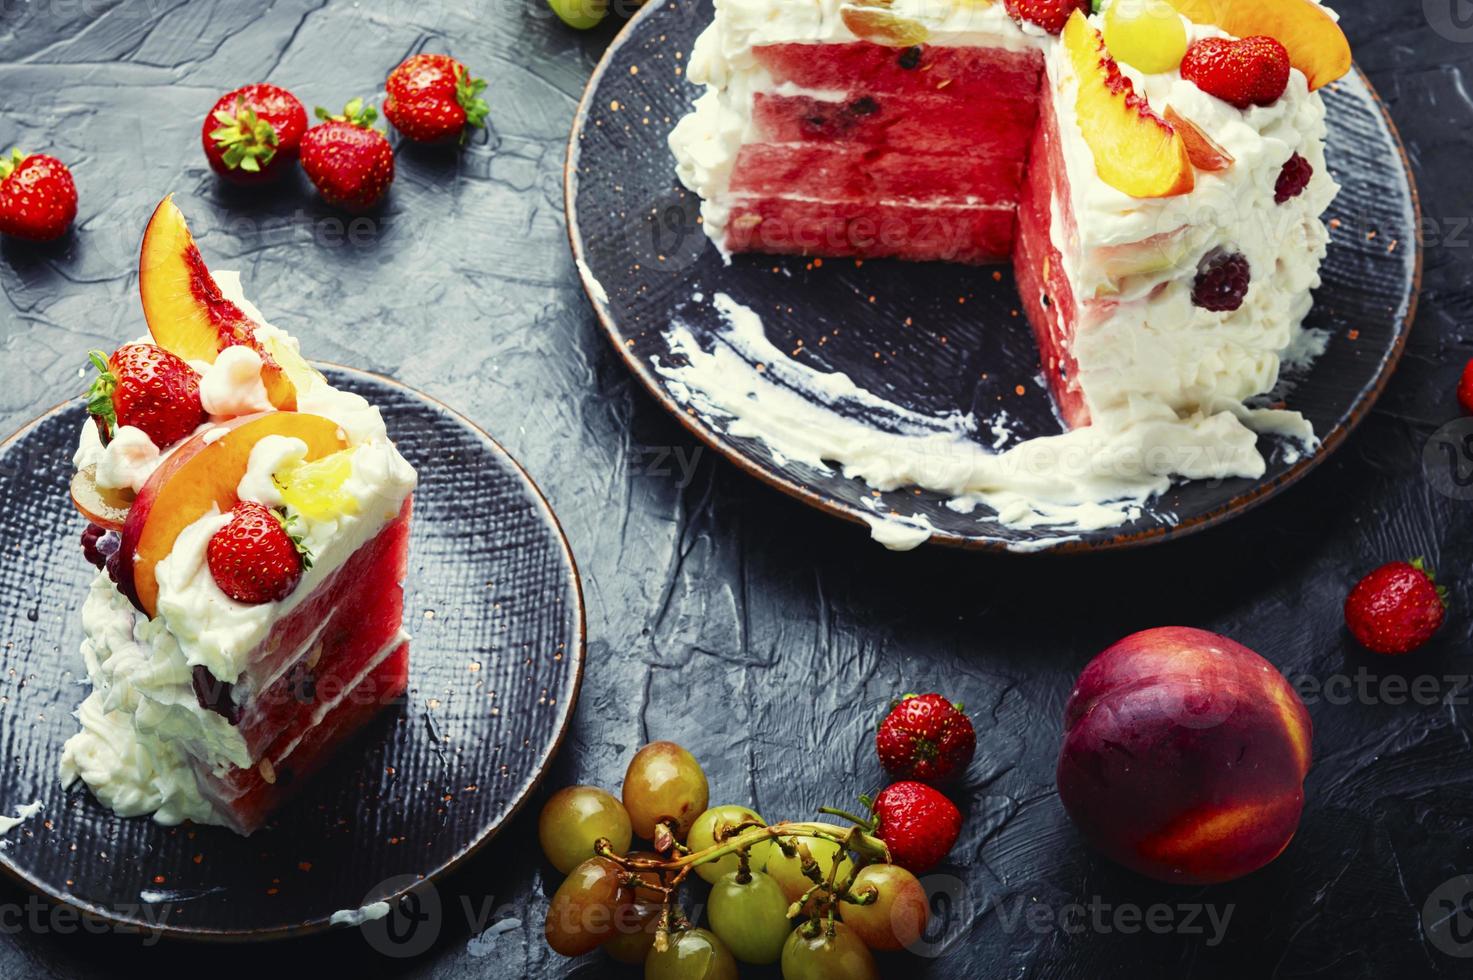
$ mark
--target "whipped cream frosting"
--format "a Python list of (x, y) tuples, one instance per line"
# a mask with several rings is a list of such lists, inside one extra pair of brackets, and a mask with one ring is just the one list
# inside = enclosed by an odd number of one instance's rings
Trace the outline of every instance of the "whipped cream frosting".
[[(678, 362), (656, 366), (703, 414), (723, 420), (728, 433), (762, 439), (777, 455), (844, 472), (884, 491), (914, 485), (950, 495), (952, 508), (966, 514), (983, 504), (1007, 527), (1057, 529), (1056, 543), (1139, 517), (1143, 504), (1178, 479), (1260, 477), (1267, 468), (1256, 441), (1264, 433), (1288, 438), (1290, 459), (1316, 442), (1311, 425), (1297, 412), (1248, 406), (1249, 401), (1274, 389), (1286, 356), (1303, 363), (1324, 345), (1303, 329), (1329, 236), (1320, 218), (1338, 190), (1324, 162), (1324, 103), (1295, 69), (1285, 95), (1270, 106), (1238, 110), (1171, 72), (1146, 75), (1123, 63), (1122, 70), (1159, 115), (1170, 105), (1234, 156), (1234, 165), (1218, 174), (1199, 171), (1193, 192), (1168, 199), (1133, 199), (1100, 180), (1074, 108), (1079, 85), (1060, 40), (1014, 24), (1000, 3), (981, 5), (947, 0), (897, 0), (890, 12), (928, 27), (932, 43), (1042, 49), (1071, 199), (1054, 202), (1052, 236), (1080, 307), (1072, 350), (1092, 425), (990, 451), (975, 438), (976, 419), (920, 419), (898, 406), (863, 413), (877, 424), (856, 422), (835, 392), (854, 387), (849, 378), (814, 371), (767, 344), (758, 315), (725, 296), (716, 300), (728, 326), (714, 349), (703, 350), (678, 320), (665, 334)], [(842, 23), (839, 0), (716, 0), (717, 17), (696, 42), (687, 76), (707, 89), (668, 137), (681, 181), (702, 197), (703, 227), (723, 249), (731, 172), (742, 144), (757, 138), (749, 109), (754, 92), (796, 94), (789, 85), (776, 86), (751, 53), (755, 45), (780, 42), (839, 43), (857, 40)], [(1252, 283), (1239, 311), (1217, 314), (1192, 305), (1191, 290), (1199, 263), (1216, 247), (1243, 253), (1252, 269)], [(932, 533), (922, 517), (888, 514), (869, 520), (875, 538), (889, 548), (915, 547)], [(1301, 195), (1277, 206), (1271, 192), (1282, 165), (1295, 152), (1311, 163), (1314, 176)], [(1226, 34), (1182, 20), (1191, 39)], [(841, 102), (848, 92), (802, 92), (811, 97)]]
[[(253, 605), (236, 602), (219, 589), (206, 564), (208, 540), (230, 517), (214, 510), (182, 530), (170, 554), (155, 567), (159, 586), (157, 617), (150, 619), (135, 609), (103, 571), (95, 578), (83, 608), (83, 658), (93, 689), (76, 712), (82, 730), (67, 741), (59, 769), (65, 786), (83, 780), (100, 801), (124, 817), (151, 813), (161, 823), (225, 823), (200, 792), (192, 759), (218, 774), (252, 765), (240, 733), (218, 713), (200, 707), (193, 685), (193, 667), (203, 665), (220, 682), (238, 684), (251, 652), (273, 628), (397, 515), (417, 483), (416, 473), (389, 439), (380, 412), (359, 395), (335, 389), (321, 379), (298, 396), (299, 410), (325, 416), (340, 425), (351, 451), (351, 474), (341, 489), (358, 504), (353, 513), (317, 521), (286, 508), (314, 561), (290, 595), (280, 601)], [(212, 420), (200, 430), (225, 432), (213, 423), (262, 410), (261, 358), (245, 348), (230, 348), (202, 373), (202, 399), (207, 391)], [(307, 448), (301, 440), (273, 434), (254, 446), (236, 494), (278, 508), (283, 501), (272, 476), (304, 458)], [(116, 471), (137, 489), (151, 470), (174, 449), (117, 448), (126, 427), (104, 448), (91, 421), (84, 424), (75, 464), (96, 466), (99, 474)], [(294, 345), (296, 341), (267, 322), (241, 294), (238, 274), (215, 272), (221, 290), (258, 324), (257, 332)]]

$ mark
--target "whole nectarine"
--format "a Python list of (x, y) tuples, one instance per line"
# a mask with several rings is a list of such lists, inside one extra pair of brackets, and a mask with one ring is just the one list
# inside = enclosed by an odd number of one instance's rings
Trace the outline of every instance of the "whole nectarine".
[(1195, 628), (1165, 627), (1129, 635), (1100, 654), (1082, 672), (1065, 708), (1065, 738), (1057, 768), (1058, 791), (1067, 812), (1088, 841), (1113, 860), (1158, 880), (1195, 884), (1227, 881), (1262, 867), (1284, 851), (1297, 828), (1304, 802), (1303, 783), (1310, 764), (1311, 721), (1302, 701), (1281, 674), (1258, 654), (1227, 638)]

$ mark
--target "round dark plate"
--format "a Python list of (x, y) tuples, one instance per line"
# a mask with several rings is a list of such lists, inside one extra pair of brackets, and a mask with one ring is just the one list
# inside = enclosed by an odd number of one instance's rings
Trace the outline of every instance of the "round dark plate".
[(1259, 441), (1269, 465), (1263, 478), (1185, 482), (1152, 501), (1135, 522), (1060, 539), (1059, 530), (1005, 528), (982, 511), (967, 516), (948, 509), (943, 495), (906, 489), (884, 494), (842, 474), (776, 458), (761, 441), (727, 435), (723, 421), (702, 416), (654, 368), (652, 358), (672, 361), (663, 332), (677, 315), (704, 348), (723, 325), (710, 300), (718, 291), (761, 313), (769, 340), (782, 350), (804, 349), (803, 362), (822, 371), (842, 371), (862, 388), (903, 408), (936, 416), (976, 412), (980, 422), (1003, 403), (1016, 440), (1057, 433), (1061, 429), (1046, 391), (1036, 383), (1037, 355), (1008, 266), (991, 269), (885, 261), (812, 263), (793, 257), (738, 256), (727, 266), (697, 225), (699, 200), (679, 185), (665, 137), (700, 92), (682, 76), (693, 42), (712, 17), (711, 0), (651, 0), (612, 43), (587, 86), (571, 135), (565, 184), (570, 240), (598, 317), (629, 366), (662, 404), (696, 435), (749, 473), (826, 512), (855, 521), (880, 514), (924, 515), (936, 529), (931, 540), (961, 547), (1010, 550), (1111, 548), (1164, 540), (1217, 524), (1288, 487), (1331, 453), (1368, 411), (1400, 357), (1414, 313), (1421, 268), (1418, 201), (1404, 149), (1376, 94), (1358, 69), (1324, 91), (1329, 121), (1328, 159), (1342, 191), (1326, 216), (1333, 236), (1309, 326), (1329, 332), (1329, 348), (1304, 375), (1284, 378), (1288, 405), (1308, 417), (1322, 442), (1314, 453), (1289, 453), (1269, 439)]
[(528, 474), (488, 435), (448, 407), (383, 377), (338, 367), (323, 368), (333, 384), (362, 394), (380, 407), (392, 436), (418, 473), (404, 624), (412, 635), (410, 687), (404, 703), (389, 706), (292, 802), (249, 839), (209, 826), (161, 827), (148, 818), (121, 819), (96, 802), (82, 785), (64, 793), (56, 772), (64, 741), (78, 729), (72, 713), (89, 689), (80, 656), (80, 608), (94, 571), (82, 558), (77, 537), (85, 524), (69, 501), (70, 460), (85, 412), (79, 399), (53, 409), (0, 445), (0, 474), (6, 502), (0, 518), (8, 559), (0, 570), (0, 600), (6, 635), (0, 679), (0, 816), (38, 800), (42, 810), (0, 837), (0, 868), (56, 900), (111, 920), (191, 938), (259, 940), (326, 927), (333, 913), (401, 895), (419, 878), (441, 875), (478, 849), (508, 821), (536, 787), (563, 738), (574, 708), (584, 663), (584, 608), (574, 560), (553, 513)]

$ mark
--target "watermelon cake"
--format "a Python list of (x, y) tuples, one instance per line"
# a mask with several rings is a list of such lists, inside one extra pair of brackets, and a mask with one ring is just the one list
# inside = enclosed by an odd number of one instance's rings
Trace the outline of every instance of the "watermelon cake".
[[(686, 74), (705, 89), (669, 137), (681, 181), (701, 197), (702, 227), (725, 256), (746, 252), (980, 264), (1010, 261), (1058, 416), (1091, 460), (1111, 453), (1155, 460), (1144, 474), (1088, 474), (1048, 481), (1056, 499), (1022, 507), (1024, 522), (1040, 520), (1051, 504), (1081, 505), (1176, 476), (1257, 476), (1265, 465), (1252, 443), (1264, 431), (1314, 443), (1312, 428), (1299, 414), (1249, 402), (1274, 388), (1284, 360), (1314, 353), (1315, 340), (1302, 329), (1329, 236), (1322, 217), (1338, 190), (1325, 165), (1325, 110), (1319, 89), (1350, 70), (1350, 50), (1334, 14), (1312, 0), (1103, 0), (985, 0), (716, 0), (714, 20), (695, 43)], [(941, 488), (985, 501), (1018, 485), (989, 475), (1002, 468), (975, 465), (974, 479)], [(837, 447), (823, 457), (863, 471)]]
[(236, 274), (208, 271), (178, 208), (167, 198), (152, 217), (141, 246), (140, 287), (149, 335), (108, 355), (98, 352), (71, 486), (73, 501), (89, 522), (83, 534), (83, 552), (99, 569), (83, 607), (82, 659), (93, 688), (76, 712), (82, 729), (66, 742), (59, 770), (65, 785), (84, 783), (96, 798), (121, 816), (151, 815), (161, 823), (215, 823), (249, 835), (331, 758), (335, 750), (407, 689), (410, 644), (401, 624), (415, 472), (389, 439), (380, 412), (361, 397), (334, 388), (300, 356), (296, 342), (244, 299)]

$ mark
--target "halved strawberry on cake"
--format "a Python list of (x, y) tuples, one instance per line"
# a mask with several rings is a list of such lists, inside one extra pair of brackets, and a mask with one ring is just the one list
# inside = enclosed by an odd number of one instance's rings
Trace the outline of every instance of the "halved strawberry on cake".
[(268, 324), (237, 294), (232, 277), (209, 273), (177, 208), (167, 198), (156, 211), (144, 239), (139, 281), (151, 336), (105, 357), (98, 351), (72, 496), (90, 522), (83, 547), (100, 570), (84, 607), (83, 655), (94, 689), (77, 713), (83, 728), (65, 747), (61, 768), (64, 782), (84, 781), (102, 802), (124, 816), (150, 813), (166, 824), (188, 819), (252, 833), (354, 733), (407, 689), (409, 643), (401, 622), (415, 472), (389, 440), (379, 413), (360, 397), (334, 388), (299, 356), (294, 339)]

